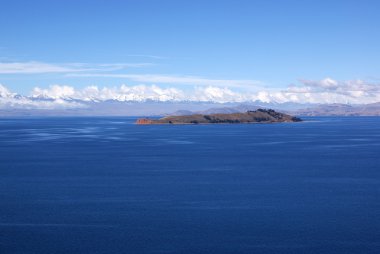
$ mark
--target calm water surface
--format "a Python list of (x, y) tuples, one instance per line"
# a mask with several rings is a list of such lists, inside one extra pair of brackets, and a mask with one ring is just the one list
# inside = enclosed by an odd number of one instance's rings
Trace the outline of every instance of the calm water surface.
[(139, 126), (133, 124), (134, 118), (48, 118), (0, 119), (0, 253), (86, 253), (251, 253), (340, 253), (380, 253), (380, 118), (373, 117), (321, 118), (306, 118), (308, 122), (283, 124)]

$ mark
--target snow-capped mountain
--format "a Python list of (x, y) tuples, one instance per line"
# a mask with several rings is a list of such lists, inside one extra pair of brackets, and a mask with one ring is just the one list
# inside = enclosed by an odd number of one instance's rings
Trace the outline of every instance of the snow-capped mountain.
[(285, 95), (254, 93), (237, 93), (226, 88), (212, 87), (198, 88), (189, 92), (175, 88), (162, 88), (154, 85), (150, 86), (141, 85), (137, 86), (123, 86), (112, 88), (99, 88), (93, 85), (79, 90), (68, 86), (52, 86), (46, 89), (36, 88), (27, 96), (14, 93), (4, 86), (0, 84), (0, 115), (6, 116), (19, 115), (121, 115), (130, 116), (143, 115), (188, 114), (200, 112), (204, 114), (243, 112), (260, 108), (270, 108), (299, 115), (380, 115), (380, 103), (358, 104), (336, 103), (308, 103), (299, 99), (291, 94), (286, 95), (291, 99), (281, 100), (277, 98), (286, 98)]

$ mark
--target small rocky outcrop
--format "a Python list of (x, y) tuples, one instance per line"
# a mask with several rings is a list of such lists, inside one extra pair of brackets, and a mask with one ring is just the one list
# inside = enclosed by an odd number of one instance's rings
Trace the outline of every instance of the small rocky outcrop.
[(138, 119), (136, 122), (136, 124), (144, 125), (149, 124), (154, 124), (153, 120), (145, 118), (140, 118), (142, 119)]

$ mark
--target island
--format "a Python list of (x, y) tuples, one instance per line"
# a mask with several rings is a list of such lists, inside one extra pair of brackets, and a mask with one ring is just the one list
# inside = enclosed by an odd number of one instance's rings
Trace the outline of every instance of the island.
[(248, 111), (244, 113), (218, 114), (212, 114), (206, 115), (200, 114), (177, 116), (169, 116), (158, 119), (141, 118), (136, 121), (136, 124), (142, 125), (161, 124), (227, 124), (250, 123), (269, 123), (292, 122), (298, 122), (303, 121), (299, 118), (287, 114), (281, 113), (271, 109), (258, 109), (254, 111)]

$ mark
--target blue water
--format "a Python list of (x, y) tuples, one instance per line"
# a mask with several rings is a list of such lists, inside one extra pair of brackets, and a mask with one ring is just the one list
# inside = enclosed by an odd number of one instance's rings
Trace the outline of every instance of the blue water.
[(308, 122), (277, 124), (139, 126), (133, 124), (134, 118), (48, 118), (0, 119), (0, 253), (59, 253), (222, 253), (330, 253), (380, 253), (380, 118), (373, 117), (321, 118), (305, 118)]

